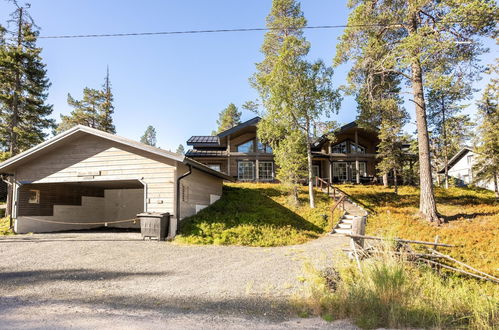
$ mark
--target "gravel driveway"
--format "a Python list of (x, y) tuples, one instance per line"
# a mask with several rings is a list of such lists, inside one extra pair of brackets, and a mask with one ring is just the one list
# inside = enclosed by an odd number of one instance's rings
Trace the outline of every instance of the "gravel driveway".
[(354, 328), (346, 321), (327, 323), (317, 318), (303, 319), (294, 318), (288, 306), (289, 298), (301, 288), (297, 277), (302, 273), (303, 263), (308, 260), (316, 264), (329, 262), (347, 243), (344, 237), (325, 237), (303, 245), (272, 248), (221, 246), (188, 246), (165, 242), (142, 241), (138, 232), (72, 232), (68, 233), (24, 235), (0, 237), (0, 328), (154, 328), (261, 328), (270, 329), (293, 328)]

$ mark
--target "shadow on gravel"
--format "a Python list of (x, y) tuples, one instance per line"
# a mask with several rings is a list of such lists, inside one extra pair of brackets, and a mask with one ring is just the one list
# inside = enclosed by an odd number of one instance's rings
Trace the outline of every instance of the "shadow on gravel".
[(89, 269), (70, 269), (68, 270), (51, 270), (29, 271), (24, 271), (8, 272), (0, 271), (0, 283), (11, 286), (32, 285), (43, 283), (58, 281), (93, 281), (118, 279), (128, 277), (135, 277), (166, 276), (173, 275), (173, 272), (122, 272), (100, 271)]
[[(156, 313), (163, 314), (167, 317), (173, 314), (177, 316), (186, 316), (198, 314), (209, 314), (210, 318), (216, 316), (230, 316), (234, 317), (266, 319), (270, 321), (284, 321), (295, 314), (287, 299), (282, 299), (259, 296), (253, 296), (221, 299), (211, 298), (205, 298), (197, 296), (171, 297), (137, 296), (103, 296), (91, 297), (70, 297), (63, 299), (45, 298), (47, 297), (25, 299), (16, 297), (5, 297), (0, 304), (0, 315), (16, 313), (16, 309), (22, 309), (28, 307), (36, 307), (43, 303), (44, 308), (49, 308), (56, 311), (61, 310), (59, 317), (66, 317), (64, 305), (73, 308), (85, 308), (85, 317), (93, 317), (99, 314), (98, 310), (111, 310), (113, 314), (143, 314)], [(89, 308), (93, 312), (86, 312)]]

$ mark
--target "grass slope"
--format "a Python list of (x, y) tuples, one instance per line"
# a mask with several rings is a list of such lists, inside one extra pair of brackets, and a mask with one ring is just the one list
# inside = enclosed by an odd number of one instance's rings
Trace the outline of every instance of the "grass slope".
[(316, 193), (316, 209), (309, 209), (306, 186), (299, 192), (300, 204), (297, 208), (291, 204), (287, 194), (281, 185), (276, 184), (236, 183), (224, 185), (223, 197), (212, 205), (186, 220), (180, 230), (180, 235), (175, 240), (176, 242), (194, 244), (244, 245), (249, 246), (276, 246), (300, 244), (319, 237), (329, 230), (328, 222), (330, 202), (325, 194)]
[(468, 188), (451, 188), (447, 190), (442, 188), (435, 189), (438, 210), (449, 222), (438, 227), (416, 217), (419, 203), (419, 188), (406, 186), (400, 187), (398, 196), (393, 193), (393, 189), (385, 188), (381, 186), (365, 186), (343, 185), (341, 188), (362, 202), (375, 209), (378, 213), (369, 217), (366, 230), (368, 234), (432, 241), (438, 235), (441, 242), (460, 246), (447, 249), (446, 252), (456, 258), (486, 272), (499, 276), (499, 205), (495, 200), (493, 192), (480, 189), (476, 190)]

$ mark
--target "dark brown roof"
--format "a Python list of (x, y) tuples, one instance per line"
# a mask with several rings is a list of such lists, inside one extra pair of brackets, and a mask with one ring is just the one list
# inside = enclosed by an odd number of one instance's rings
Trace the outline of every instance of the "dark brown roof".
[(188, 150), (185, 156), (190, 157), (225, 157), (226, 155), (226, 151), (218, 150), (194, 150), (190, 149), (192, 150)]
[(257, 116), (247, 121), (233, 127), (218, 134), (217, 136), (222, 138), (223, 137), (227, 136), (236, 132), (241, 129), (249, 126), (256, 125), (261, 119), (261, 118)]

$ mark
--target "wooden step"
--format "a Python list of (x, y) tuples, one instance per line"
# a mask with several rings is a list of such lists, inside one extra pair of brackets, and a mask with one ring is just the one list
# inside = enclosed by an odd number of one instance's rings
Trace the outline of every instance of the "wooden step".
[(352, 225), (347, 223), (340, 223), (336, 226), (343, 229), (351, 229), (352, 227)]
[(333, 233), (348, 234), (352, 234), (352, 233), (351, 229), (345, 229), (339, 228), (335, 228), (333, 231)]

